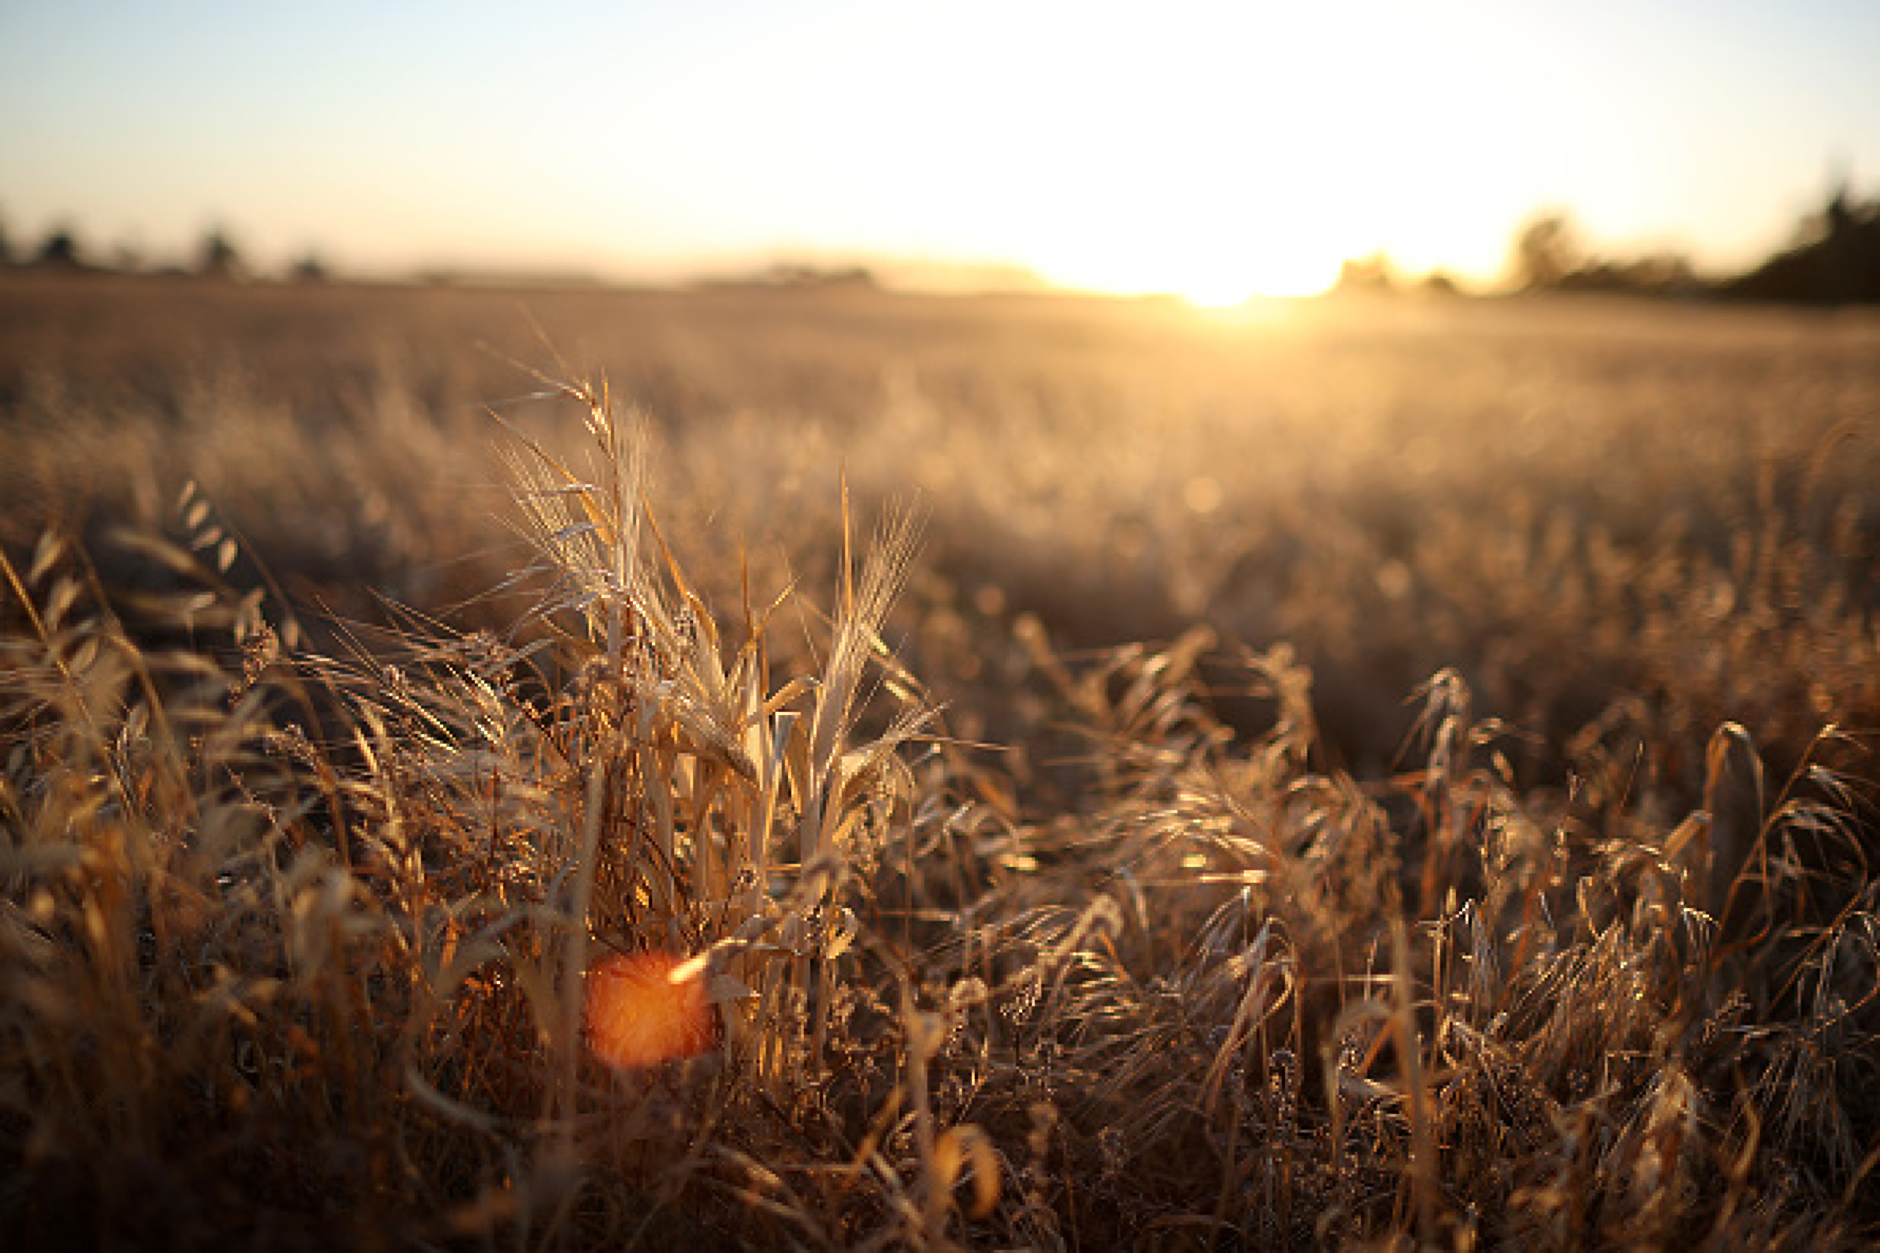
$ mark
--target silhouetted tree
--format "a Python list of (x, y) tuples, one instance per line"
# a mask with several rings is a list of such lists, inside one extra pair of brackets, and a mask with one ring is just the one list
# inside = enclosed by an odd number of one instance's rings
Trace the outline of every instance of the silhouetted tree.
[(72, 228), (63, 225), (54, 228), (41, 244), (36, 259), (38, 265), (54, 268), (75, 269), (84, 268), (80, 245)]
[(1653, 295), (1680, 295), (1701, 290), (1702, 286), (1687, 258), (1675, 253), (1660, 253), (1627, 260), (1592, 259), (1559, 279), (1553, 286), (1566, 291)]
[(1772, 257), (1753, 270), (1729, 282), (1723, 289), (1727, 294), (1758, 299), (1813, 303), (1880, 302), (1880, 200), (1857, 201), (1843, 183), (1836, 187), (1823, 211), (1805, 220), (1794, 246)]
[(305, 284), (320, 284), (329, 281), (329, 275), (326, 265), (317, 254), (311, 253), (294, 262), (288, 275), (293, 282)]
[(1378, 252), (1365, 257), (1344, 260), (1341, 264), (1334, 290), (1343, 293), (1367, 292), (1372, 293), (1391, 293), (1397, 289), (1397, 279), (1393, 265), (1385, 253)]
[(1524, 288), (1530, 290), (1555, 288), (1582, 266), (1584, 255), (1577, 228), (1565, 212), (1549, 211), (1528, 221), (1518, 232), (1515, 242), (1515, 258), (1516, 276)]
[(812, 264), (780, 262), (769, 267), (768, 280), (774, 286), (802, 289), (872, 289), (878, 286), (877, 279), (871, 270), (863, 266), (828, 268)]
[(1826, 233), (1820, 244), (1816, 263), (1820, 274), (1819, 297), (1830, 302), (1880, 300), (1880, 200), (1871, 200), (1863, 204), (1853, 200), (1846, 183), (1837, 187), (1826, 210)]
[(199, 249), (197, 270), (201, 275), (212, 278), (227, 279), (238, 277), (245, 271), (240, 253), (223, 228), (217, 227), (211, 229), (205, 236)]

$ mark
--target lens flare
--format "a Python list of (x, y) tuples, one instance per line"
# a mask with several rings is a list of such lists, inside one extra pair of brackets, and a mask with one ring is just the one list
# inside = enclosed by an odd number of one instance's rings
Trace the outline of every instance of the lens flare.
[(679, 960), (660, 951), (611, 957), (588, 972), (584, 1021), (589, 1046), (599, 1058), (619, 1068), (637, 1068), (701, 1053), (711, 1045), (712, 1026), (703, 980), (698, 970), (681, 973)]

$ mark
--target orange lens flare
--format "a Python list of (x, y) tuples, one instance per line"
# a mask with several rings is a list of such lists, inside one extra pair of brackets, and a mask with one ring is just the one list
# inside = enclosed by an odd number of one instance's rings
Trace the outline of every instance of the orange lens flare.
[(612, 957), (588, 971), (584, 1020), (589, 1046), (598, 1057), (617, 1068), (637, 1068), (701, 1053), (711, 1045), (712, 1026), (703, 981), (697, 974), (674, 979), (680, 961), (665, 953), (647, 953)]

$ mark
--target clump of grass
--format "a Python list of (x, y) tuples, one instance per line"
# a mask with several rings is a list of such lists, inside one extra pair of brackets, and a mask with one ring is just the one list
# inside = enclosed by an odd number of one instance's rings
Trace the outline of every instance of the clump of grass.
[(1862, 1197), (1880, 1121), (1869, 1083), (1880, 1052), (1880, 970), (1870, 938), (1880, 917), (1846, 796), (1830, 802), (1834, 780), (1765, 797), (1732, 778), (1756, 758), (1741, 727), (1717, 732), (1706, 791), (1714, 807), (1667, 831), (1643, 797), (1596, 814), (1520, 788), (1502, 751), (1508, 729), (1472, 719), (1468, 689), (1450, 673), (1426, 688), (1420, 763), (1375, 786), (1318, 768), (1307, 673), (1283, 650), (1244, 658), (1247, 682), (1273, 709), (1271, 729), (1248, 742), (1225, 732), (1194, 662), (1210, 643), (1198, 635), (1165, 649), (1128, 649), (1079, 674), (1045, 655), (1040, 665), (1090, 735), (1091, 769), (1106, 799), (1091, 812), (976, 836), (991, 853), (955, 933), (934, 939), (935, 988), (972, 989), (937, 1085), (963, 1094), (958, 1110), (1013, 1150), (1009, 1192), (1028, 1201), (1025, 1222), (975, 1230), (989, 1243), (1123, 1243), (1150, 1227), (1160, 1238), (1302, 1245), (1413, 1236), (1436, 1244), (1535, 1241), (1546, 1247), (1633, 1247), (1678, 1239), (1858, 1245), (1879, 1217)]
[(606, 952), (674, 954), (669, 980), (697, 990), (713, 1054), (682, 1073), (685, 1116), (721, 1117), (728, 1090), (786, 1099), (813, 1081), (867, 885), (856, 869), (879, 861), (913, 798), (902, 752), (927, 717), (911, 690), (878, 735), (858, 732), (884, 616), (910, 551), (910, 523), (892, 519), (857, 571), (847, 559), (821, 670), (777, 680), (765, 643), (770, 610), (744, 609), (744, 639), (729, 647), (646, 516), (642, 454), (602, 390), (560, 389), (582, 405), (595, 456), (579, 474), (526, 439), (515, 464), (546, 584), (530, 644), (414, 626), (343, 661), (284, 652), (259, 597), (236, 597), (185, 548), (147, 537), (138, 544), (199, 587), (167, 608), (220, 650), (149, 653), (134, 643), (78, 554), (48, 539), (27, 571), (5, 570), (28, 630), (6, 640), (7, 979), (8, 1124), (18, 1184), (6, 1204), (48, 1233), (60, 1219), (43, 1184), (59, 1180), (93, 1201), (105, 1237), (135, 1230), (151, 1172), (183, 1174), (177, 1235), (187, 1243), (219, 1209), (346, 1214), (361, 1236), (388, 1211), (429, 1215), (445, 1227), (490, 1217), (567, 1232), (581, 1221), (582, 1172), (598, 1160), (649, 1168), (652, 1101), (606, 1116), (647, 1082), (641, 1073), (608, 1078), (581, 1031), (592, 969)]

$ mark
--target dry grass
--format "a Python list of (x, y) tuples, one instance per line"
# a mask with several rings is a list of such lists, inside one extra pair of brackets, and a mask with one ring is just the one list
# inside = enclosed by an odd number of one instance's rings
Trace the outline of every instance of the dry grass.
[[(34, 352), (0, 365), (8, 497), (0, 667), (0, 1215), (32, 1245), (303, 1246), (1213, 1247), (1412, 1242), (1470, 1247), (1863, 1246), (1880, 1236), (1880, 892), (1864, 732), (1876, 710), (1873, 326), (1714, 315), (1414, 306), (1265, 329), (1204, 324), (1165, 308), (716, 295), (555, 301), (545, 321), (664, 328), (666, 372), (627, 363), (651, 420), (595, 385), (535, 379), (495, 426), (424, 379), (372, 383), (354, 416), (321, 418), (321, 388), (359, 367), (331, 327), (381, 317), (416, 344), (466, 335), (488, 310), (469, 294), (225, 293), (162, 328), (126, 315), (151, 294), (59, 292), (10, 293), (46, 313)], [(236, 367), (194, 365), (166, 338), (231, 314), (330, 332), (328, 374), (253, 330)], [(513, 532), (496, 528), (490, 436), (506, 449)], [(909, 480), (926, 484), (926, 541), (886, 499)], [(510, 366), (499, 387), (455, 355), (439, 361), (484, 398), (518, 390)], [(710, 362), (749, 349), (751, 380)]]

